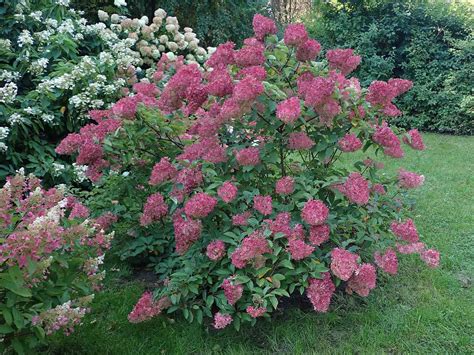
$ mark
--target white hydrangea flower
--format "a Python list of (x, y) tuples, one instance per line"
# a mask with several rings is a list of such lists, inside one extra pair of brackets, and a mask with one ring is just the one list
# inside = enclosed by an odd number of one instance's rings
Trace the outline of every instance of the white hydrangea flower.
[(109, 18), (109, 17), (108, 13), (102, 10), (98, 10), (98, 16), (99, 20), (104, 22), (108, 20)]
[(41, 120), (46, 123), (48, 123), (48, 124), (53, 122), (55, 118), (54, 115), (50, 114), (45, 114), (41, 115)]
[(58, 5), (68, 7), (70, 4), (70, 0), (57, 0), (57, 3)]
[(127, 4), (125, 0), (114, 0), (114, 5), (118, 7), (127, 6)]
[(6, 152), (8, 150), (8, 146), (3, 142), (0, 142), (0, 152)]
[(11, 41), (7, 39), (0, 39), (0, 47), (2, 47), (7, 50), (10, 50), (11, 48)]
[(10, 131), (11, 130), (7, 127), (0, 127), (0, 140), (3, 140), (8, 137), (8, 135)]
[(29, 16), (36, 21), (41, 21), (42, 19), (42, 11), (37, 11), (30, 13), (30, 15)]
[(17, 85), (13, 82), (10, 82), (5, 85), (6, 86), (0, 87), (0, 103), (12, 103), (15, 99), (17, 95), (18, 89)]
[(25, 120), (24, 116), (18, 113), (12, 113), (8, 119), (7, 119), (11, 126), (21, 123), (23, 123)]
[(49, 62), (49, 59), (47, 58), (41, 58), (31, 63), (30, 67), (30, 71), (35, 75), (39, 75), (43, 73), (43, 72), (46, 68)]
[(18, 45), (20, 48), (26, 45), (31, 45), (34, 43), (33, 38), (28, 30), (23, 30), (19, 36), (17, 41)]
[(156, 10), (155, 9), (154, 16), (164, 19), (162, 18), (165, 18), (167, 14), (165, 10), (160, 8)]
[(86, 171), (87, 173), (88, 167), (87, 165), (80, 165), (76, 163), (72, 163), (73, 167), (75, 178), (76, 181), (80, 183), (86, 180), (87, 180)]
[(65, 169), (66, 168), (64, 164), (60, 164), (60, 163), (55, 162), (52, 164), (53, 168), (53, 173), (52, 171), (53, 176), (60, 176)]
[(111, 22), (114, 23), (119, 23), (120, 21), (120, 16), (117, 14), (112, 14), (111, 17)]

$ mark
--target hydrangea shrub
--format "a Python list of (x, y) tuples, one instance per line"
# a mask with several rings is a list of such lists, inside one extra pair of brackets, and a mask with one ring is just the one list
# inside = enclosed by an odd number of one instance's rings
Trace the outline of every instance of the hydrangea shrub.
[[(425, 246), (409, 216), (405, 194), (423, 183), (424, 176), (401, 169), (396, 177), (383, 173), (383, 164), (373, 159), (381, 154), (397, 159), (403, 158), (404, 149), (424, 150), (422, 138), (416, 130), (405, 132), (389, 125), (391, 117), (402, 114), (391, 101), (411, 88), (411, 82), (404, 80), (375, 81), (366, 89), (350, 74), (362, 60), (350, 49), (335, 49), (327, 52), (326, 58), (318, 58), (321, 47), (317, 41), (309, 37), (303, 24), (289, 24), (281, 41), (276, 37), (277, 28), (271, 19), (256, 14), (253, 22), (255, 37), (246, 39), (242, 48), (237, 49), (232, 42), (221, 44), (201, 69), (196, 64), (180, 65), (165, 86), (136, 87), (137, 94), (117, 102), (110, 110), (101, 112), (102, 120), (79, 135), (67, 137), (56, 150), (63, 154), (76, 154), (79, 162), (93, 167), (93, 179), (103, 186), (127, 192), (110, 203), (122, 218), (136, 217), (134, 223), (128, 225), (129, 244), (134, 246), (136, 255), (146, 255), (160, 277), (161, 286), (152, 293), (144, 293), (129, 316), (131, 322), (145, 321), (163, 312), (180, 313), (189, 321), (211, 318), (215, 329), (222, 329), (232, 323), (238, 330), (242, 322), (256, 323), (257, 318), (268, 317), (278, 306), (280, 299), (298, 293), (306, 295), (317, 312), (328, 312), (336, 288), (365, 298), (375, 288), (378, 273), (397, 274), (399, 255), (416, 253), (432, 268), (439, 264), (439, 253)], [(352, 156), (357, 150), (367, 154), (360, 161)], [(107, 191), (98, 200), (112, 199)]]
[(105, 252), (110, 246), (112, 235), (104, 232), (113, 220), (113, 216), (105, 215), (96, 219), (87, 219), (89, 212), (87, 208), (72, 196), (66, 197), (63, 188), (43, 189), (38, 178), (20, 173), (15, 176), (9, 177), (5, 185), (0, 189), (0, 236), (2, 240), (0, 247), (0, 332), (1, 346), (4, 350), (12, 346), (17, 353), (30, 353), (31, 349), (44, 342), (44, 337), (58, 331), (70, 334), (88, 311), (95, 292), (101, 289), (101, 282), (105, 274), (101, 267)]
[(191, 28), (181, 29), (177, 18), (168, 16), (163, 9), (158, 9), (151, 20), (146, 17), (132, 19), (118, 14), (110, 15), (100, 10), (98, 15), (101, 22), (89, 25), (80, 12), (69, 7), (69, 1), (13, 1), (0, 6), (0, 20), (7, 31), (0, 31), (0, 180), (22, 167), (41, 177), (46, 176), (61, 183), (68, 174), (80, 179), (81, 167), (72, 170), (65, 162), (57, 161), (53, 148), (67, 133), (76, 131), (90, 121), (87, 112), (91, 109), (104, 109), (123, 95), (138, 80), (151, 80), (156, 71), (154, 64), (165, 53), (170, 61), (182, 55), (189, 62), (203, 62), (207, 56), (207, 50), (199, 46), (199, 41)]

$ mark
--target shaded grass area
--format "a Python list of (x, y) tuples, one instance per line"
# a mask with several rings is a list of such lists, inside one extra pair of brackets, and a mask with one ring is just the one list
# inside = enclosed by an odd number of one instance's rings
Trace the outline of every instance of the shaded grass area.
[(83, 326), (78, 328), (76, 333), (68, 337), (57, 335), (51, 338), (50, 348), (45, 351), (51, 354), (142, 354), (222, 353), (229, 354), (270, 353), (402, 353), (406, 352), (425, 353), (474, 353), (474, 290), (472, 284), (474, 270), (474, 138), (428, 134), (424, 136), (428, 149), (421, 153), (407, 149), (407, 157), (402, 160), (384, 160), (388, 172), (393, 173), (400, 167), (426, 175), (426, 181), (423, 187), (413, 192), (417, 202), (414, 218), (423, 240), (428, 246), (437, 248), (441, 253), (441, 267), (434, 270), (427, 268), (417, 256), (401, 256), (399, 275), (393, 277), (379, 276), (379, 286), (366, 299), (338, 296), (329, 314), (318, 314), (293, 308), (253, 327), (244, 327), (238, 334), (231, 328), (220, 332), (198, 325), (190, 325), (180, 318), (175, 320), (159, 317), (148, 322), (136, 325), (128, 323), (127, 315), (143, 291), (143, 284), (137, 281), (121, 283), (112, 279), (127, 272), (110, 271), (107, 289), (95, 299), (92, 313), (87, 316)]

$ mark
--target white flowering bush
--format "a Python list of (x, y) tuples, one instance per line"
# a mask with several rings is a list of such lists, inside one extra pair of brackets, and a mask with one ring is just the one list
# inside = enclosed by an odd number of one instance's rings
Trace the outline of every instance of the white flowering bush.
[[(175, 60), (177, 56), (184, 56), (187, 62), (202, 63), (207, 57), (207, 50), (199, 46), (199, 41), (191, 28), (185, 28), (181, 33), (178, 21), (175, 17), (169, 17), (164, 10), (158, 9), (151, 21), (145, 16), (139, 19), (130, 19), (123, 15), (98, 12), (100, 22), (88, 25), (81, 12), (69, 7), (69, 0), (48, 0), (42, 1), (14, 0), (0, 5), (0, 20), (2, 24), (0, 31), (0, 180), (22, 166), (39, 176), (43, 176), (53, 180), (60, 176), (68, 181), (64, 174), (67, 164), (55, 160), (54, 145), (68, 133), (76, 131), (90, 120), (87, 112), (92, 109), (103, 109), (123, 95), (133, 83), (152, 77), (155, 71), (154, 65), (165, 52), (169, 60)], [(81, 171), (81, 166), (74, 170)]]

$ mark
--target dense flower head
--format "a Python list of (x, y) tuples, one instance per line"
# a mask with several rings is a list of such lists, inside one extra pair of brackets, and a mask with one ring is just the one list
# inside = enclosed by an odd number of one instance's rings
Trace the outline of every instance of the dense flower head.
[(399, 138), (395, 135), (391, 128), (390, 128), (386, 122), (385, 122), (380, 126), (376, 127), (376, 129), (372, 137), (373, 141), (377, 143), (384, 147), (395, 147), (400, 146), (400, 142)]
[(353, 54), (353, 49), (336, 49), (332, 50), (328, 50), (326, 56), (328, 60), (330, 69), (336, 69), (340, 70), (343, 75), (347, 75), (356, 69), (360, 63), (361, 57)]
[(269, 196), (256, 195), (253, 199), (253, 205), (254, 209), (264, 215), (269, 215), (271, 214), (273, 210), (272, 202), (272, 198), (273, 197)]
[(243, 68), (237, 73), (237, 78), (241, 79), (250, 76), (254, 77), (256, 80), (261, 81), (265, 80), (266, 78), (267, 73), (264, 67), (259, 65), (255, 66), (251, 66)]
[(390, 156), (394, 158), (402, 158), (404, 157), (404, 153), (399, 144), (398, 146), (390, 147), (385, 147), (383, 150), (385, 155)]
[(294, 23), (296, 24), (289, 24), (286, 28), (284, 34), (284, 43), (289, 46), (298, 46), (304, 43), (308, 38), (308, 34), (304, 25), (305, 24), (298, 23)]
[(341, 150), (345, 152), (353, 152), (358, 150), (362, 147), (362, 143), (358, 137), (354, 134), (347, 133), (344, 137), (339, 140), (338, 145)]
[(202, 228), (202, 224), (200, 220), (185, 219), (177, 212), (173, 217), (173, 224), (174, 228), (176, 245), (176, 249), (177, 253), (183, 255), (196, 240), (198, 240), (201, 235)]
[(275, 189), (276, 193), (282, 195), (288, 195), (292, 193), (293, 193), (295, 187), (294, 186), (294, 180), (292, 177), (288, 176), (284, 176), (276, 182)]
[(233, 83), (230, 74), (226, 68), (218, 68), (214, 70), (209, 74), (208, 83), (206, 87), (207, 93), (214, 96), (221, 97), (232, 94), (233, 90)]
[(296, 53), (296, 59), (303, 62), (313, 60), (317, 57), (321, 50), (321, 46), (319, 42), (313, 39), (309, 39), (304, 42), (298, 46)]
[(417, 129), (412, 129), (407, 132), (408, 136), (403, 137), (403, 141), (411, 147), (416, 150), (424, 150), (425, 146), (421, 135)]
[(243, 239), (241, 245), (233, 252), (231, 256), (232, 264), (241, 269), (245, 267), (247, 263), (259, 257), (263, 254), (271, 252), (268, 242), (261, 232), (257, 231), (249, 236)]
[(410, 189), (418, 187), (422, 185), (423, 185), (425, 178), (423, 175), (419, 175), (415, 173), (407, 171), (403, 169), (400, 169), (398, 175), (398, 182), (401, 187), (406, 189)]
[(315, 311), (324, 313), (328, 311), (332, 296), (334, 294), (336, 287), (332, 281), (331, 276), (329, 272), (321, 273), (322, 279), (309, 278), (309, 285), (306, 291), (307, 297), (311, 302)]
[(260, 164), (260, 152), (259, 148), (255, 147), (248, 147), (250, 148), (245, 148), (235, 152), (236, 159), (239, 165), (244, 166), (255, 166), (259, 164)]
[(236, 64), (241, 67), (246, 67), (257, 66), (261, 65), (265, 62), (265, 58), (264, 51), (265, 47), (260, 43), (256, 43), (251, 45), (246, 45), (239, 50), (234, 52), (234, 60)]
[(418, 242), (419, 240), (419, 236), (413, 221), (412, 219), (408, 219), (404, 222), (398, 222), (394, 221), (392, 222), (390, 227), (392, 232), (398, 237), (408, 242), (413, 243)]
[(264, 221), (268, 224), (268, 227), (274, 235), (277, 233), (282, 233), (288, 238), (290, 238), (292, 233), (291, 225), (291, 217), (290, 213), (286, 212), (281, 212), (279, 213), (278, 213), (274, 220), (268, 220)]
[(85, 219), (85, 218), (89, 217), (90, 213), (88, 208), (81, 203), (79, 202), (77, 202), (73, 204), (70, 214), (68, 218), (71, 219), (77, 218), (81, 218)]
[(235, 44), (230, 41), (219, 45), (214, 53), (210, 57), (206, 63), (207, 66), (214, 68), (220, 67), (224, 67), (230, 64), (234, 64), (234, 50)]
[(438, 267), (439, 266), (440, 258), (440, 253), (436, 250), (432, 249), (428, 249), (421, 252), (420, 257), (429, 267), (434, 268)]
[(185, 193), (189, 193), (194, 189), (202, 184), (203, 180), (203, 176), (200, 168), (196, 167), (197, 168), (186, 168), (179, 171), (175, 179), (176, 183), (183, 185)]
[(305, 101), (305, 105), (309, 107), (313, 107), (325, 104), (327, 102), (331, 99), (335, 86), (334, 81), (329, 78), (321, 77), (319, 76), (312, 79), (308, 76), (302, 78), (299, 86), (300, 90), (304, 96)]
[(313, 140), (304, 132), (291, 132), (288, 138), (288, 148), (294, 150), (304, 150), (311, 149), (314, 145), (315, 144)]
[(223, 288), (225, 297), (230, 305), (234, 305), (242, 296), (243, 292), (243, 285), (238, 285), (234, 284), (232, 280), (226, 278), (221, 286)]
[(275, 22), (271, 19), (266, 17), (259, 14), (255, 14), (252, 21), (254, 33), (255, 33), (255, 36), (258, 40), (263, 41), (265, 37), (265, 36), (275, 34), (277, 33), (277, 28)]
[(390, 104), (392, 99), (396, 96), (396, 92), (394, 87), (383, 81), (373, 81), (368, 88), (368, 92), (366, 98), (368, 102), (375, 106), (379, 105), (382, 106), (386, 106)]
[(158, 93), (159, 95), (159, 90), (157, 86), (153, 83), (142, 82), (138, 82), (133, 85), (133, 89), (136, 93), (141, 94), (147, 96), (155, 97)]
[(349, 293), (355, 292), (359, 295), (363, 297), (368, 297), (370, 290), (374, 289), (376, 285), (376, 271), (375, 267), (371, 264), (363, 263), (357, 269), (349, 280), (347, 286), (346, 291)]
[(208, 258), (214, 261), (217, 261), (221, 259), (225, 256), (226, 249), (225, 248), (225, 243), (221, 240), (215, 240), (211, 242), (207, 246), (206, 250), (206, 254)]
[(347, 282), (358, 268), (358, 264), (357, 261), (359, 256), (344, 249), (336, 248), (331, 251), (331, 265), (330, 265), (332, 273), (340, 279)]
[(149, 184), (153, 186), (164, 182), (172, 179), (177, 175), (177, 170), (174, 166), (170, 161), (169, 157), (164, 157), (156, 164), (155, 164), (152, 170), (151, 175), (149, 180)]
[(193, 218), (204, 218), (212, 212), (215, 207), (217, 203), (217, 199), (203, 192), (199, 192), (192, 196), (186, 203), (184, 207), (184, 210), (187, 216)]
[(398, 270), (398, 261), (396, 252), (393, 249), (389, 248), (385, 251), (384, 255), (379, 252), (375, 252), (374, 257), (376, 265), (381, 268), (385, 272), (393, 275), (397, 274)]
[(168, 297), (164, 297), (156, 301), (153, 298), (153, 294), (148, 291), (142, 294), (142, 295), (128, 316), (128, 320), (132, 323), (139, 323), (150, 319), (158, 315), (165, 309), (171, 306), (171, 302)]
[(304, 221), (310, 225), (319, 225), (324, 223), (328, 217), (329, 213), (328, 207), (320, 200), (315, 200), (313, 199), (306, 202), (301, 212), (301, 216)]
[(253, 318), (257, 318), (262, 316), (266, 313), (267, 309), (265, 307), (261, 307), (249, 306), (246, 309), (246, 313), (248, 314)]
[(251, 212), (247, 211), (246, 212), (232, 216), (232, 224), (235, 226), (245, 226), (248, 224), (248, 220), (251, 216)]
[(229, 181), (225, 181), (219, 188), (217, 192), (218, 195), (224, 202), (229, 203), (235, 199), (237, 195), (238, 191), (237, 187), (231, 182)]
[(264, 87), (262, 83), (253, 76), (247, 76), (236, 84), (234, 88), (233, 96), (237, 101), (241, 103), (250, 102), (254, 100), (261, 94), (264, 92)]
[(327, 224), (324, 224), (320, 225), (313, 225), (310, 227), (310, 231), (309, 238), (310, 243), (316, 246), (320, 246), (323, 243), (329, 240), (330, 233), (330, 229), (328, 225)]
[(299, 239), (290, 239), (288, 243), (288, 245), (287, 249), (291, 256), (291, 259), (296, 260), (301, 260), (311, 255), (315, 249), (315, 247), (311, 245), (306, 244), (303, 240)]
[(164, 200), (164, 197), (159, 193), (155, 193), (148, 197), (143, 209), (143, 213), (140, 219), (140, 223), (142, 226), (146, 226), (156, 221), (158, 221), (162, 218), (167, 215), (168, 211), (168, 207)]
[(290, 124), (296, 121), (301, 114), (301, 105), (299, 97), (292, 97), (281, 102), (277, 106), (277, 110), (276, 114), (278, 118), (286, 124)]
[(386, 194), (386, 190), (384, 186), (382, 184), (378, 183), (377, 183), (372, 186), (371, 191), (379, 195), (384, 195)]
[(402, 254), (418, 254), (425, 250), (425, 244), (421, 242), (413, 242), (415, 243), (403, 244), (398, 244), (396, 245), (397, 249), (398, 252)]
[(364, 205), (368, 203), (370, 196), (369, 183), (361, 174), (357, 172), (352, 172), (343, 184), (339, 186), (339, 190), (348, 198), (350, 202), (360, 205)]
[(396, 78), (393, 78), (388, 80), (388, 84), (394, 89), (394, 93), (396, 97), (410, 90), (413, 86), (413, 82), (409, 80)]
[(231, 315), (225, 315), (219, 312), (217, 312), (214, 316), (214, 321), (213, 325), (215, 329), (223, 329), (233, 322), (231, 321), (233, 320)]

